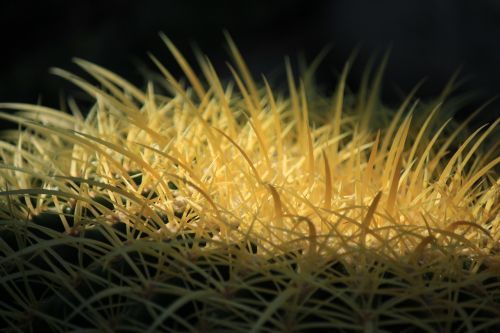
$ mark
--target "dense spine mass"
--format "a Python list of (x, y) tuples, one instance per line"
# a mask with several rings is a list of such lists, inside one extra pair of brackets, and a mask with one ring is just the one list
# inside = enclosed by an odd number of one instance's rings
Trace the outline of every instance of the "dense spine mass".
[(413, 90), (396, 111), (384, 107), (378, 99), (383, 64), (371, 80), (363, 80), (358, 96), (345, 92), (350, 63), (346, 64), (332, 98), (321, 95), (312, 82), (312, 68), (296, 81), (288, 64), (288, 93), (277, 93), (266, 80), (255, 82), (233, 42), (228, 40), (235, 64), (232, 81), (222, 82), (207, 57), (198, 57), (203, 79), (199, 77), (169, 39), (161, 36), (187, 77), (187, 84), (177, 80), (155, 57), (151, 57), (163, 76), (142, 91), (111, 72), (81, 59), (75, 62), (96, 80), (97, 86), (57, 68), (54, 72), (76, 84), (96, 100), (90, 110), (82, 110), (70, 98), (67, 112), (36, 105), (2, 103), (0, 117), (20, 124), (19, 129), (0, 133), (0, 325), (14, 331), (97, 329), (112, 332), (370, 332), (374, 331), (437, 332), (494, 332), (500, 329), (500, 237), (498, 157), (498, 120), (469, 133), (466, 121), (459, 125), (443, 117), (458, 107), (450, 96), (453, 80), (436, 101), (424, 103), (415, 99)]

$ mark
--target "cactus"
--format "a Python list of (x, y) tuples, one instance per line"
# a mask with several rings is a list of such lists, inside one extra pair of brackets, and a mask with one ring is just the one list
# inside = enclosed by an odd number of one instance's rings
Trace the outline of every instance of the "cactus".
[(498, 158), (497, 120), (469, 133), (467, 124), (473, 115), (461, 124), (445, 118), (459, 106), (451, 96), (453, 79), (436, 100), (427, 103), (415, 99), (415, 88), (395, 111), (383, 105), (378, 98), (385, 59), (371, 81), (367, 75), (357, 96), (347, 91), (346, 80), (352, 61), (347, 62), (332, 97), (321, 94), (312, 81), (314, 64), (297, 81), (287, 63), (288, 92), (275, 91), (266, 79), (254, 80), (233, 41), (227, 37), (233, 59), (231, 82), (222, 81), (207, 58), (199, 56), (200, 77), (166, 36), (161, 37), (185, 74), (186, 82), (178, 80), (152, 55), (163, 78), (151, 80), (144, 91), (104, 68), (77, 58), (76, 63), (96, 80), (94, 84), (58, 68), (53, 71), (80, 87), (96, 101), (89, 110), (83, 110), (70, 98), (67, 112), (37, 105), (2, 103), (0, 118), (20, 124), (18, 129), (1, 132), (0, 153), (0, 325), (8, 331), (198, 332), (497, 332), (500, 328), (500, 236)]

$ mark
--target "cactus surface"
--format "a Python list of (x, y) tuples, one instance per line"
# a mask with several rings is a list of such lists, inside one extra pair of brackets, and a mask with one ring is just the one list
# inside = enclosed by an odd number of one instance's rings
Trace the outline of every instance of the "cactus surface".
[(424, 102), (415, 99), (416, 88), (395, 111), (383, 105), (379, 98), (383, 67), (362, 82), (359, 94), (353, 95), (345, 85), (351, 62), (346, 63), (333, 96), (322, 95), (313, 83), (314, 64), (297, 80), (287, 64), (288, 91), (273, 90), (266, 79), (254, 80), (234, 43), (228, 39), (233, 61), (231, 81), (222, 81), (207, 57), (199, 57), (199, 76), (168, 38), (161, 36), (186, 76), (179, 81), (153, 56), (162, 78), (153, 78), (143, 91), (117, 75), (84, 60), (74, 61), (95, 80), (94, 84), (58, 68), (53, 71), (86, 91), (95, 103), (86, 111), (70, 98), (64, 111), (37, 105), (1, 103), (0, 119), (18, 123), (19, 129), (0, 132), (0, 326), (11, 332), (63, 331), (148, 332), (500, 332), (500, 249), (498, 120), (469, 133), (467, 125), (446, 118), (459, 106), (452, 97), (453, 79), (436, 101)]

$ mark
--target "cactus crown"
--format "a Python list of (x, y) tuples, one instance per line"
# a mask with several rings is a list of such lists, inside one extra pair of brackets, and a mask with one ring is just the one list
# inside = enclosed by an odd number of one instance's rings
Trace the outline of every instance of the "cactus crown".
[[(108, 280), (119, 279), (106, 289), (114, 294), (166, 288), (187, 303), (205, 297), (206, 304), (191, 310), (200, 318), (210, 306), (230, 312), (228, 322), (244, 313), (249, 318), (258, 317), (247, 304), (236, 298), (216, 298), (239, 288), (255, 294), (268, 287), (258, 285), (260, 280), (275, 284), (269, 301), (259, 296), (266, 309), (283, 306), (282, 301), (289, 300), (304, 312), (308, 301), (322, 317), (348, 331), (373, 319), (354, 324), (339, 309), (327, 308), (333, 296), (319, 301), (311, 294), (335, 291), (332, 279), (356, 293), (376, 293), (377, 287), (393, 278), (385, 276), (390, 272), (415, 288), (414, 294), (406, 294), (397, 288), (387, 294), (404, 300), (429, 297), (429, 287), (453, 276), (456, 281), (484, 281), (499, 262), (497, 253), (500, 235), (498, 162), (498, 143), (490, 144), (500, 119), (466, 135), (467, 120), (460, 125), (442, 117), (457, 105), (447, 102), (454, 85), (453, 79), (436, 101), (425, 103), (414, 99), (415, 88), (396, 111), (384, 107), (378, 98), (385, 58), (372, 80), (365, 79), (357, 96), (347, 93), (346, 80), (351, 62), (346, 64), (332, 97), (324, 97), (316, 91), (311, 79), (315, 64), (297, 81), (287, 63), (288, 93), (275, 92), (265, 78), (256, 83), (232, 40), (228, 39), (235, 67), (229, 66), (234, 80), (224, 84), (207, 57), (198, 57), (203, 78), (199, 77), (170, 40), (162, 35), (164, 42), (184, 71), (188, 84), (178, 80), (152, 55), (163, 79), (149, 83), (144, 92), (110, 71), (80, 59), (74, 61), (98, 82), (97, 86), (59, 68), (53, 71), (80, 87), (95, 99), (95, 104), (84, 113), (72, 99), (67, 103), (71, 114), (37, 105), (2, 103), (0, 108), (18, 111), (14, 114), (1, 112), (0, 118), (20, 123), (20, 130), (3, 132), (0, 144), (0, 216), (6, 249), (0, 265), (4, 272), (16, 272), (13, 258), (25, 258), (24, 270), (69, 287), (70, 278), (97, 281), (103, 277), (88, 268), (82, 258), (107, 269), (115, 259), (139, 253), (138, 258), (127, 262), (133, 278), (128, 279), (108, 272)], [(74, 249), (83, 246), (76, 264), (57, 258), (62, 267), (34, 268), (27, 257), (53, 255), (46, 239)], [(171, 316), (179, 327), (193, 329), (193, 324), (176, 315), (175, 303), (167, 311), (145, 296), (150, 317), (159, 328)], [(267, 326), (285, 328), (271, 309), (255, 323), (251, 320), (239, 322), (241, 331), (257, 331)], [(105, 327), (111, 325), (102, 313), (94, 309), (85, 315)], [(363, 316), (364, 301), (345, 299), (345, 305)], [(88, 304), (73, 300), (70, 313), (74, 316)], [(42, 317), (54, 327), (60, 324), (46, 312)], [(18, 293), (10, 293), (16, 303), (27, 303)], [(10, 316), (20, 309), (0, 304)], [(49, 282), (51, 296), (60, 288)], [(416, 324), (415, 315), (400, 318)], [(98, 229), (101, 237), (85, 237)], [(342, 269), (333, 270), (333, 262), (341, 262)], [(185, 282), (171, 284), (172, 275)], [(18, 281), (9, 273), (6, 284)], [(193, 275), (197, 272), (202, 275), (205, 285)], [(119, 309), (116, 303), (104, 312)], [(382, 316), (371, 304), (379, 321)], [(424, 330), (433, 326), (423, 321)], [(186, 289), (196, 290), (184, 297)], [(225, 326), (215, 320), (214, 327)]]

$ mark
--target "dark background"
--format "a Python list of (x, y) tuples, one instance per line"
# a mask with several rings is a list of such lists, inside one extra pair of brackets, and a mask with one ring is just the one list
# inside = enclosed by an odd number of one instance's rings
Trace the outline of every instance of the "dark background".
[[(500, 93), (500, 0), (341, 0), (337, 1), (313, 0), (194, 1), (190, 0), (166, 1), (100, 1), (0, 1), (0, 101), (39, 103), (58, 108), (61, 93), (78, 95), (78, 90), (48, 72), (50, 67), (59, 67), (82, 74), (70, 60), (75, 56), (89, 60), (112, 70), (142, 87), (145, 83), (141, 69), (154, 67), (146, 54), (149, 50), (177, 75), (181, 74), (158, 35), (162, 30), (190, 60), (191, 56), (191, 45), (194, 41), (211, 59), (220, 72), (227, 73), (225, 62), (229, 58), (222, 30), (226, 29), (233, 37), (255, 75), (262, 73), (282, 72), (284, 55), (290, 55), (293, 59), (302, 53), (310, 62), (327, 44), (333, 47), (320, 69), (318, 78), (325, 90), (331, 90), (338, 73), (354, 48), (358, 46), (360, 52), (349, 78), (349, 85), (355, 90), (370, 55), (380, 55), (391, 45), (392, 50), (384, 81), (384, 101), (389, 104), (401, 102), (401, 92), (408, 92), (421, 78), (428, 77), (418, 96), (425, 98), (437, 95), (455, 70), (462, 66), (461, 77), (469, 79), (461, 91), (474, 90), (480, 92), (479, 97), (463, 110), (461, 117), (487, 99)], [(481, 115), (482, 122), (497, 118), (500, 103), (496, 102)]]

